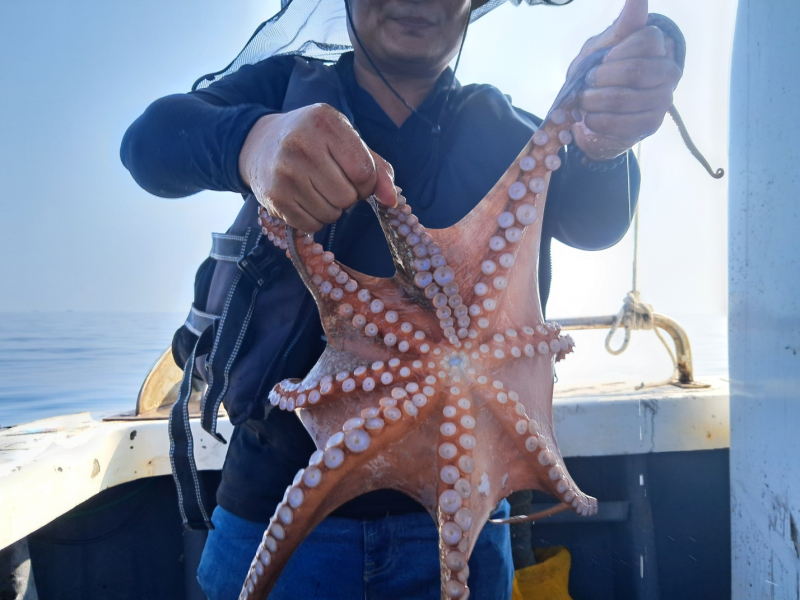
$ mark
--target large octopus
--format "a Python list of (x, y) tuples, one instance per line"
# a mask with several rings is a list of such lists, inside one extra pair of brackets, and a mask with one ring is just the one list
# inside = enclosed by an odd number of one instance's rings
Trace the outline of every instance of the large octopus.
[[(584, 119), (578, 107), (585, 72), (599, 61), (618, 38), (609, 35), (575, 61), (567, 81), (541, 127), (490, 193), (460, 223), (443, 230), (425, 229), (401, 195), (397, 207), (388, 208), (371, 199), (393, 255), (397, 273), (390, 279), (373, 278), (342, 266), (309, 235), (293, 229), (262, 210), (259, 219), (265, 235), (288, 254), (316, 301), (328, 340), (327, 348), (305, 380), (284, 380), (270, 392), (271, 404), (297, 413), (319, 448), (285, 493), (256, 551), (240, 599), (265, 599), (297, 545), (333, 510), (355, 497), (377, 489), (394, 488), (417, 500), (431, 513), (439, 531), (442, 599), (465, 599), (469, 596), (467, 562), (480, 532), (498, 502), (517, 490), (536, 489), (550, 493), (584, 517), (597, 512), (597, 500), (582, 493), (568, 473), (555, 439), (552, 416), (554, 363), (572, 351), (573, 341), (556, 324), (544, 322), (538, 295), (537, 266), (543, 215), (551, 173), (561, 166), (559, 150), (572, 141), (571, 128)], [(632, 31), (646, 25), (647, 0), (628, 0), (619, 21)]]

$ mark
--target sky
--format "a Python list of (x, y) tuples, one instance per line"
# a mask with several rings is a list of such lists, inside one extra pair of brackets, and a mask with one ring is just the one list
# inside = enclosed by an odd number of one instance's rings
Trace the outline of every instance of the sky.
[[(225, 231), (239, 209), (242, 199), (234, 194), (205, 192), (179, 201), (156, 198), (138, 188), (119, 161), (119, 145), (126, 127), (157, 97), (187, 91), (197, 77), (227, 65), (258, 25), (277, 10), (278, 2), (249, 0), (138, 0), (134, 3), (91, 0), (3, 0), (0, 4), (0, 268), (0, 311), (187, 311), (191, 301), (194, 272), (209, 250), (211, 231)], [(711, 180), (683, 147), (674, 125), (667, 120), (661, 130), (642, 144), (643, 182), (640, 219), (639, 288), (657, 311), (672, 315), (725, 314), (727, 305), (727, 182)], [(513, 98), (516, 105), (541, 115), (546, 113), (564, 79), (567, 66), (588, 37), (604, 29), (619, 12), (623, 0), (577, 0), (562, 8), (505, 5), (471, 26), (458, 74), (461, 83), (492, 83)], [(674, 99), (694, 138), (714, 166), (727, 167), (729, 67), (736, 3), (729, 0), (651, 0), (650, 10), (671, 16), (684, 30), (689, 48), (686, 71)], [(581, 252), (558, 245), (554, 250), (555, 275), (548, 316), (615, 314), (631, 285), (632, 243), (631, 234), (614, 248), (596, 253)]]

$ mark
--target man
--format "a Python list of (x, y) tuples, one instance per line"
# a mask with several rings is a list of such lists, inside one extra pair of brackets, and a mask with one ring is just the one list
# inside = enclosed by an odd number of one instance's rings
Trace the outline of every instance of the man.
[[(122, 160), (142, 188), (164, 197), (181, 197), (205, 189), (238, 191), (248, 199), (229, 233), (245, 237), (254, 226), (259, 203), (297, 229), (311, 232), (345, 264), (370, 275), (389, 276), (394, 270), (379, 226), (364, 199), (373, 194), (384, 204), (394, 205), (398, 185), (425, 227), (446, 227), (460, 220), (492, 187), (534, 132), (540, 120), (510, 105), (508, 99), (490, 86), (460, 86), (447, 66), (461, 45), (471, 10), (469, 0), (350, 0), (348, 30), (354, 47), (333, 66), (289, 56), (273, 57), (244, 67), (198, 92), (159, 99), (131, 126), (123, 142)], [(226, 373), (225, 405), (236, 427), (227, 456), (210, 533), (198, 578), (211, 600), (236, 597), (257, 544), (287, 485), (315, 448), (293, 413), (265, 410), (267, 391), (281, 378), (303, 376), (315, 362), (324, 345), (318, 316), (296, 275), (285, 270), (273, 273), (260, 298), (236, 361), (238, 372)], [(624, 17), (602, 39), (617, 42), (600, 66), (589, 72), (582, 107), (586, 114), (583, 124), (574, 128), (575, 141), (563, 152), (563, 168), (553, 176), (545, 217), (540, 272), (542, 304), (546, 303), (550, 279), (549, 246), (553, 237), (576, 248), (599, 249), (615, 244), (626, 232), (638, 190), (638, 170), (626, 150), (659, 128), (681, 74), (672, 57), (669, 40), (656, 28), (631, 28)], [(420, 506), (397, 492), (380, 491), (358, 498), (339, 509), (309, 536), (287, 566), (269, 598), (323, 598), (438, 599), (440, 594), (436, 530)], [(470, 562), (472, 596), (481, 600), (509, 599), (513, 574), (508, 529), (488, 525), (478, 540)], [(220, 261), (203, 293), (200, 310), (226, 318), (236, 268)], [(241, 385), (253, 371), (264, 374), (258, 385)], [(214, 348), (209, 359), (212, 372), (221, 361)], [(509, 514), (505, 501), (498, 514)]]

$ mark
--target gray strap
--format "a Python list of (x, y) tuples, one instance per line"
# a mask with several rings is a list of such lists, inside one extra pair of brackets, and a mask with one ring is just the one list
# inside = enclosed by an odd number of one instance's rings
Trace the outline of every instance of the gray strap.
[(192, 305), (190, 312), (184, 324), (186, 328), (196, 335), (199, 336), (220, 317), (197, 309)]
[[(217, 415), (219, 406), (227, 391), (230, 379), (231, 370), (240, 350), (255, 308), (256, 300), (262, 284), (257, 282), (242, 265), (255, 249), (264, 247), (259, 245), (262, 235), (260, 228), (249, 228), (241, 252), (243, 258), (239, 265), (240, 269), (236, 274), (230, 288), (222, 315), (216, 328), (214, 342), (207, 361), (210, 366), (208, 385), (201, 401), (201, 420), (203, 428), (219, 441), (225, 443), (224, 438), (216, 432)], [(249, 268), (262, 282), (270, 280), (276, 257), (273, 253), (267, 257), (260, 266), (258, 261), (249, 261)], [(268, 268), (267, 272), (261, 273), (259, 266)]]
[(212, 248), (210, 254), (211, 258), (220, 261), (236, 262), (242, 257), (245, 244), (247, 240), (246, 236), (242, 236), (230, 234), (212, 233)]
[(196, 357), (208, 352), (213, 336), (213, 330), (209, 329), (199, 337), (184, 368), (178, 398), (170, 411), (168, 427), (170, 443), (170, 459), (173, 477), (176, 484), (182, 521), (186, 529), (214, 529), (213, 525), (205, 505), (200, 478), (194, 456), (194, 446), (189, 417), (188, 406), (192, 391), (192, 375)]

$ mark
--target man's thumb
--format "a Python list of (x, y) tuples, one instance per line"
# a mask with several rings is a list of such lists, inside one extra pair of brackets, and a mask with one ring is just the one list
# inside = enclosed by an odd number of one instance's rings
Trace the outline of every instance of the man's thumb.
[(626, 0), (621, 13), (608, 29), (588, 41), (581, 50), (578, 60), (598, 50), (616, 45), (633, 33), (647, 26), (647, 0)]
[(645, 27), (647, 23), (648, 15), (648, 0), (627, 0), (620, 15), (611, 26), (610, 30), (615, 38), (613, 43), (617, 43), (628, 37), (635, 32)]
[(648, 0), (626, 0), (623, 10), (614, 23), (603, 32), (587, 41), (579, 55), (570, 67), (570, 71), (576, 68), (585, 57), (599, 50), (612, 47), (640, 29), (645, 28), (648, 17)]

